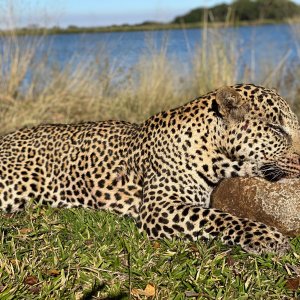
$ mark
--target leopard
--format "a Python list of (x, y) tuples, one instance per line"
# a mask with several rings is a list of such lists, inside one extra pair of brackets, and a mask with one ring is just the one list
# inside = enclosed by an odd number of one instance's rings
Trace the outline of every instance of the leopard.
[(273, 182), (288, 178), (298, 178), (300, 174), (300, 133), (298, 120), (287, 101), (275, 90), (253, 84), (236, 84), (219, 88), (192, 100), (181, 106), (155, 114), (139, 124), (122, 121), (113, 121), (84, 122), (72, 124), (43, 124), (32, 127), (26, 127), (0, 136), (0, 207), (3, 212), (11, 214), (23, 210), (29, 205), (35, 204), (61, 208), (88, 208), (107, 211), (132, 218), (141, 232), (145, 232), (150, 239), (164, 239), (183, 238), (193, 242), (216, 239), (229, 246), (238, 246), (245, 251), (254, 254), (275, 253), (282, 255), (290, 250), (290, 240), (275, 228), (254, 220), (239, 217), (211, 206), (211, 193), (222, 179), (233, 177), (261, 177)]

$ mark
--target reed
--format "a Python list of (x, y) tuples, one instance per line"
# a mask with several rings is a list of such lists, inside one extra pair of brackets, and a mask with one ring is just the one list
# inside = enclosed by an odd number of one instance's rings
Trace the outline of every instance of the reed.
[[(0, 133), (4, 133), (20, 127), (42, 123), (71, 122), (90, 120), (121, 119), (139, 123), (156, 112), (179, 105), (206, 92), (221, 86), (241, 82), (250, 82), (275, 88), (290, 100), (291, 104), (298, 109), (300, 84), (298, 75), (300, 69), (298, 65), (294, 65), (292, 70), (286, 67), (287, 54), (278, 62), (251, 62), (249, 66), (239, 66), (239, 58), (243, 50), (239, 49), (237, 39), (232, 32), (225, 36), (224, 29), (208, 27), (204, 24), (200, 43), (184, 66), (174, 59), (167, 56), (168, 36), (159, 48), (155, 44), (155, 40), (150, 34), (147, 38), (147, 48), (140, 56), (136, 64), (129, 69), (123, 69), (109, 59), (108, 50), (99, 45), (98, 55), (92, 60), (86, 62), (80, 61), (75, 57), (71, 57), (67, 63), (62, 66), (57, 62), (51, 60), (53, 49), (48, 45), (42, 56), (40, 50), (51, 37), (47, 36), (18, 36), (13, 30), (9, 36), (0, 36), (1, 41), (0, 72), (0, 100), (1, 126)], [(295, 32), (295, 43), (300, 39), (297, 28), (291, 27)], [(251, 47), (250, 51), (255, 51), (255, 43)], [(186, 72), (188, 63), (192, 67)], [(255, 69), (258, 63), (260, 72)]]

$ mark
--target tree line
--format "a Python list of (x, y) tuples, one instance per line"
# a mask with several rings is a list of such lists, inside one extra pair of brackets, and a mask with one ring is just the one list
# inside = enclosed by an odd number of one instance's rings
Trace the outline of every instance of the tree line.
[(300, 5), (298, 5), (292, 1), (286, 0), (236, 0), (231, 4), (222, 4), (216, 5), (210, 8), (206, 8), (202, 7), (195, 9), (184, 15), (176, 17), (173, 21), (173, 23), (191, 23), (202, 22), (204, 18), (208, 21), (220, 22), (224, 22), (229, 19), (237, 21), (245, 21), (268, 20), (280, 21), (300, 15)]

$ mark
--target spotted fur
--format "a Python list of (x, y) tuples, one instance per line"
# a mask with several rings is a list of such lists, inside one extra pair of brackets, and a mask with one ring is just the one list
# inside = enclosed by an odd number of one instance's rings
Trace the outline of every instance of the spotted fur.
[(0, 137), (0, 208), (6, 212), (13, 212), (23, 209), (32, 198), (37, 203), (48, 204), (54, 207), (86, 207), (113, 211), (119, 214), (134, 217), (140, 229), (146, 231), (150, 238), (170, 238), (174, 236), (183, 235), (193, 241), (204, 238), (212, 238), (218, 236), (227, 245), (239, 245), (245, 250), (253, 253), (272, 252), (284, 253), (289, 247), (288, 239), (275, 229), (254, 221), (237, 217), (210, 207), (210, 194), (222, 178), (241, 176), (260, 176), (272, 181), (290, 177), (299, 177), (300, 173), (299, 154), (300, 154), (299, 125), (297, 119), (286, 102), (273, 90), (249, 84), (240, 84), (232, 87), (225, 87), (202, 96), (178, 108), (155, 115), (139, 125), (130, 123), (113, 121), (67, 125), (44, 125), (19, 130)]

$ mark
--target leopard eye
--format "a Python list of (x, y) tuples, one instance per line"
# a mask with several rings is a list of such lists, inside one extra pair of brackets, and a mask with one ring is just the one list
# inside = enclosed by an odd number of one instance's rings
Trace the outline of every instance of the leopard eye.
[(268, 123), (268, 127), (272, 129), (273, 131), (282, 136), (286, 136), (285, 137), (289, 136), (288, 134), (282, 126), (277, 124)]

